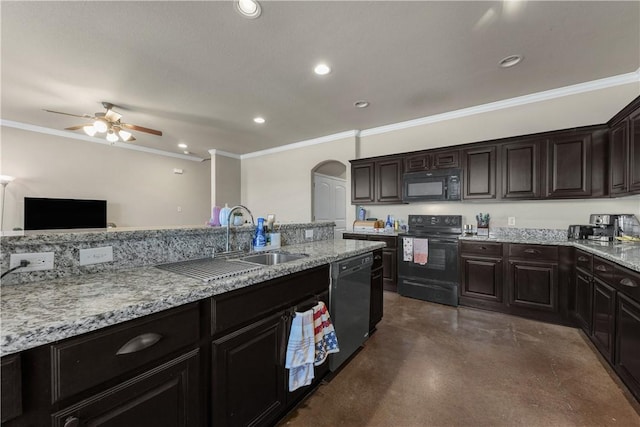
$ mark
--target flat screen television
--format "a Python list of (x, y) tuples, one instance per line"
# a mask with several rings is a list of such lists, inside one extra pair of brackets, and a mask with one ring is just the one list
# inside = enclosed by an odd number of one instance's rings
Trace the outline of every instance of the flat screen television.
[(60, 199), (56, 198), (44, 198), (24, 197), (24, 230), (77, 229), (106, 228), (107, 224), (107, 200)]

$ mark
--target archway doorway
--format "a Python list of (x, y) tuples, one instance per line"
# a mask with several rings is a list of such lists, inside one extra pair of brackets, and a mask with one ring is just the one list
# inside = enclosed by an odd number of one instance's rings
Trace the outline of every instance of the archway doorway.
[(346, 165), (338, 161), (333, 160), (329, 160), (316, 165), (312, 170), (312, 221), (334, 221), (336, 225), (334, 231), (336, 238), (341, 238), (342, 232), (346, 230), (346, 208), (347, 204), (346, 179)]

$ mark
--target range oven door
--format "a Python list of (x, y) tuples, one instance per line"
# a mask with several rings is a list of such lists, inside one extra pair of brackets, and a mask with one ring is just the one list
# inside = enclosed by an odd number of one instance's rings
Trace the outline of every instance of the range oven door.
[[(415, 236), (400, 236), (398, 256), (398, 292), (402, 295), (425, 300), (456, 306), (458, 305), (459, 266), (458, 261), (458, 240), (439, 237)], [(404, 261), (403, 243), (405, 238), (428, 238), (428, 259), (426, 264), (421, 265), (412, 261)]]

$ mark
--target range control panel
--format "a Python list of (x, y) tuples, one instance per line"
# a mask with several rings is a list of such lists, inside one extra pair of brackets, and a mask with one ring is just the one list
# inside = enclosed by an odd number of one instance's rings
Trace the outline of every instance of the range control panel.
[(409, 215), (408, 217), (409, 233), (413, 230), (423, 230), (444, 231), (452, 233), (461, 233), (462, 227), (462, 215)]

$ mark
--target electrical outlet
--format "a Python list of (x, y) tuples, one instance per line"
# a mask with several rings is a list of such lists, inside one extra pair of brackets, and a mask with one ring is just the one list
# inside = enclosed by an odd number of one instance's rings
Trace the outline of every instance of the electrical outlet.
[(511, 226), (515, 226), (516, 224), (516, 218), (514, 217), (508, 217), (508, 225)]
[(86, 265), (102, 263), (111, 262), (113, 261), (113, 249), (111, 245), (106, 247), (102, 247), (86, 249), (80, 249), (79, 254), (79, 261), (81, 266)]
[(182, 212), (182, 208), (181, 206), (177, 206), (177, 211), (178, 213)]
[(16, 272), (23, 272), (47, 270), (54, 268), (54, 252), (45, 252), (41, 253), (33, 253), (11, 254), (10, 257), (10, 268), (19, 267), (21, 260), (27, 260), (30, 264), (27, 266), (16, 270)]
[(305, 231), (305, 239), (313, 239), (313, 229), (308, 229), (306, 230)]

